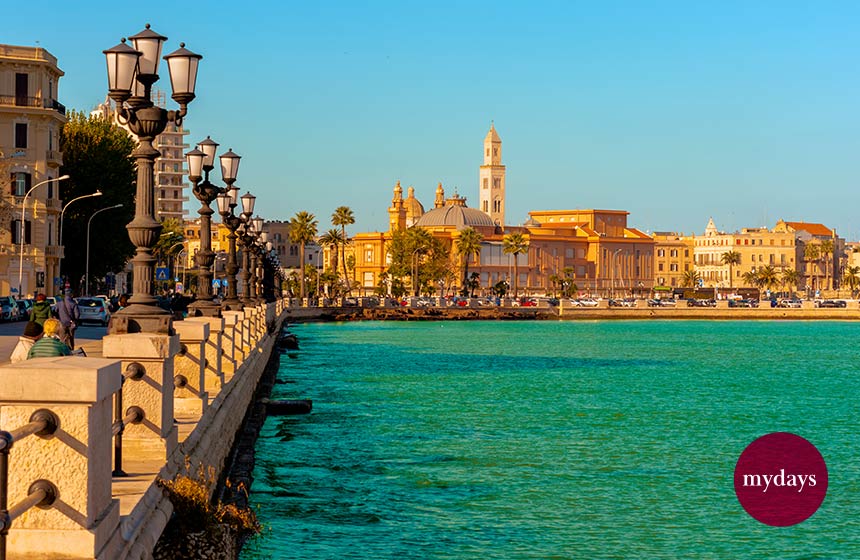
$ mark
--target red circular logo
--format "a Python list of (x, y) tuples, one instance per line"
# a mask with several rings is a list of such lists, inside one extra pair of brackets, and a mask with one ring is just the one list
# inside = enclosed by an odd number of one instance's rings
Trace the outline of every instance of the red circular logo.
[(825, 497), (828, 484), (828, 475), (826, 465), (822, 456), (814, 445), (802, 437), (788, 432), (775, 432), (756, 439), (740, 455), (734, 474), (734, 482), (737, 498), (749, 515), (764, 524), (783, 527), (797, 524), (807, 519), (817, 511)]

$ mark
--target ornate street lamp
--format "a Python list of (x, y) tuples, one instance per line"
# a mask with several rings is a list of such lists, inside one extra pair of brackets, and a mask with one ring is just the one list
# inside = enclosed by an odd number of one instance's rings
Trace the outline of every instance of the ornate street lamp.
[(158, 240), (162, 226), (155, 218), (154, 160), (162, 154), (152, 146), (154, 139), (163, 132), (168, 122), (181, 126), (188, 104), (194, 99), (198, 66), (202, 56), (185, 49), (182, 42), (179, 49), (163, 57), (168, 65), (174, 101), (180, 105), (179, 111), (169, 111), (154, 105), (151, 96), (152, 85), (159, 79), (158, 66), (165, 37), (151, 30), (148, 23), (144, 30), (130, 38), (135, 48), (127, 45), (124, 38), (117, 46), (104, 51), (107, 62), (109, 96), (116, 104), (117, 120), (138, 137), (138, 146), (133, 153), (137, 166), (135, 217), (127, 226), (130, 239), (137, 249), (133, 260), (133, 294), (129, 301), (130, 305), (115, 314), (110, 329), (110, 333), (139, 332), (154, 332), (168, 334), (172, 333), (172, 313), (158, 307), (153, 291), (154, 258), (151, 251)]
[(253, 223), (252, 219), (256, 198), (248, 192), (241, 197), (242, 212), (239, 218), (239, 226), (237, 227), (238, 239), (242, 247), (242, 257), (243, 261), (241, 269), (241, 279), (243, 287), (242, 305), (253, 306), (253, 302), (250, 295), (250, 255), (249, 255), (254, 238), (253, 233)]
[(242, 305), (237, 296), (237, 288), (236, 275), (238, 271), (238, 266), (236, 260), (236, 250), (237, 230), (242, 223), (242, 219), (234, 215), (234, 210), (238, 204), (238, 187), (232, 186), (228, 192), (218, 195), (217, 200), (219, 212), (222, 218), (222, 222), (228, 230), (228, 251), (226, 269), (228, 282), (227, 289), (227, 296), (222, 302), (223, 309), (232, 310), (242, 310)]
[[(219, 157), (222, 178), (227, 186), (223, 189), (210, 182), (209, 176), (214, 167), (214, 160), (218, 145), (208, 137), (186, 155), (189, 171), (189, 179), (193, 184), (193, 194), (202, 203), (198, 212), (200, 216), (200, 234), (201, 246), (195, 257), (198, 268), (197, 291), (197, 300), (188, 307), (193, 316), (208, 316), (221, 317), (221, 306), (213, 302), (212, 283), (215, 254), (211, 247), (211, 217), (214, 212), (209, 205), (219, 196), (230, 192), (237, 175), (240, 157), (230, 150)], [(201, 172), (206, 175), (201, 177)]]
[(255, 303), (259, 303), (262, 301), (261, 284), (262, 277), (261, 268), (261, 239), (264, 234), (268, 235), (262, 231), (264, 219), (258, 216), (253, 219), (254, 233), (255, 238), (253, 244), (253, 249), (251, 254), (253, 261), (252, 269), (253, 295)]

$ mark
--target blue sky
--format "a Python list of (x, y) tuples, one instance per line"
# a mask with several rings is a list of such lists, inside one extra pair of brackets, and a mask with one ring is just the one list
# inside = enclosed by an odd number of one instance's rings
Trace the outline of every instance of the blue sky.
[[(465, 196), (476, 207), (482, 141), (492, 119), (502, 138), (507, 175), (507, 223), (517, 225), (534, 209), (604, 208), (629, 210), (629, 224), (644, 230), (702, 231), (710, 215), (722, 230), (773, 224), (778, 218), (824, 222), (852, 240), (860, 237), (857, 210), (860, 205), (860, 32), (860, 5), (856, 2), (576, 2), (203, 2), (192, 11), (190, 3), (145, 2), (147, 15), (136, 15), (119, 4), (46, 1), (15, 5), (17, 26), (6, 26), (0, 42), (25, 45), (39, 44), (57, 56), (66, 75), (60, 83), (60, 100), (69, 107), (87, 110), (105, 98), (106, 82), (103, 51), (148, 23), (169, 39), (164, 52), (174, 51), (180, 41), (203, 56), (195, 100), (186, 121), (192, 143), (209, 136), (243, 156), (237, 184), (257, 195), (259, 212), (267, 219), (287, 219), (301, 209), (317, 214), (323, 232), (336, 205), (352, 206), (358, 221), (351, 231), (385, 230), (394, 182), (415, 186), (418, 197), (430, 208), (437, 182)], [(166, 67), (162, 67), (162, 87), (168, 88)]]

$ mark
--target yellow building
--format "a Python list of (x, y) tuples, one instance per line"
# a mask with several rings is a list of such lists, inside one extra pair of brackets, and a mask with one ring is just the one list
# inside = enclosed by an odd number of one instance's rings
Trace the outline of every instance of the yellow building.
[[(11, 178), (10, 186), (2, 189), (2, 206), (0, 210), (0, 295), (7, 295), (18, 289), (20, 269), (21, 294), (31, 296), (37, 291), (55, 295), (60, 290), (54, 283), (62, 250), (58, 237), (59, 214), (62, 207), (59, 183), (50, 180), (59, 176), (59, 168), (62, 164), (62, 154), (59, 150), (59, 137), (62, 126), (66, 122), (65, 107), (57, 101), (58, 82), (64, 74), (58, 67), (56, 58), (43, 48), (0, 45), (0, 177)], [(44, 181), (26, 199), (26, 209), (23, 204), (26, 193)], [(23, 256), (20, 249), (23, 232)], [(23, 225), (21, 219), (22, 208), (24, 213)]]
[(694, 254), (695, 240), (693, 236), (687, 236), (674, 232), (653, 232), (651, 236), (654, 240), (654, 262), (655, 286), (663, 286), (673, 288), (683, 286), (685, 274), (694, 269)]
[[(459, 269), (460, 263), (456, 251), (457, 239), (464, 228), (472, 228), (484, 237), (480, 253), (468, 269), (479, 274), (481, 292), (488, 293), (491, 287), (502, 280), (513, 284), (514, 267), (518, 272), (517, 284), (521, 292), (532, 294), (552, 293), (553, 278), (567, 273), (580, 291), (598, 294), (647, 292), (653, 285), (653, 238), (627, 224), (628, 212), (615, 210), (553, 210), (529, 212), (529, 220), (522, 226), (504, 226), (505, 167), (502, 163), (501, 140), (493, 125), (484, 140), (484, 159), (479, 171), (478, 197), (481, 209), (469, 208), (464, 197), (455, 194), (447, 199), (441, 183), (435, 188), (434, 209), (424, 212), (411, 187), (405, 200), (399, 181), (395, 186), (389, 213), (389, 231), (355, 234), (350, 249), (355, 256), (355, 280), (365, 294), (377, 288), (388, 265), (388, 245), (394, 233), (415, 225), (424, 228), (450, 248), (452, 269)], [(518, 256), (515, 268), (513, 256), (503, 252), (503, 236), (516, 232), (523, 233), (529, 243), (528, 251)], [(449, 292), (463, 281), (457, 273), (456, 280), (439, 286), (439, 290)]]

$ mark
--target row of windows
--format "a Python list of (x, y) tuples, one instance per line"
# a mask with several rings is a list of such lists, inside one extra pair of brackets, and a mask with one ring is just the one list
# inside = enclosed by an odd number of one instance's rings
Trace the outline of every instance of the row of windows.
[[(701, 254), (696, 256), (696, 264), (701, 266), (712, 265), (723, 265), (722, 259), (721, 255), (713, 254)], [(772, 265), (776, 265), (776, 255), (772, 253), (767, 255), (762, 254), (754, 255), (756, 254), (750, 255), (750, 262), (767, 262)], [(794, 258), (787, 258), (786, 254), (779, 254), (779, 264), (784, 266), (787, 262), (794, 263)], [(738, 266), (744, 262), (743, 256), (739, 256)]]
[[(493, 181), (493, 187), (497, 189), (501, 188), (501, 179), (499, 178), (494, 178)], [(489, 188), (489, 179), (484, 177), (483, 182), (483, 186), (484, 190)]]
[[(656, 249), (656, 257), (666, 257), (666, 249)], [(679, 257), (679, 249), (670, 249), (669, 252), (670, 257)], [(689, 249), (684, 249), (684, 257), (689, 257)]]
[[(725, 246), (730, 245), (729, 239), (706, 239), (704, 240), (696, 240), (696, 246)], [(737, 238), (735, 241), (735, 245), (748, 245), (752, 246), (759, 245), (759, 246), (764, 245), (764, 239), (753, 239), (747, 238), (743, 239)], [(787, 239), (780, 239), (780, 245), (783, 246), (789, 245)], [(772, 246), (776, 245), (775, 239), (769, 239), (768, 245)]]

